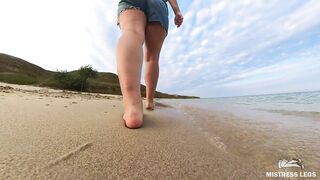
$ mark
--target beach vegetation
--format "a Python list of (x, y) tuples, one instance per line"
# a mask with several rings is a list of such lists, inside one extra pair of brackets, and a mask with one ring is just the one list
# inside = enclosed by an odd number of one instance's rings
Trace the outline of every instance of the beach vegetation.
[(96, 78), (98, 72), (94, 69), (93, 68), (91, 65), (84, 65), (86, 66), (81, 66), (78, 72), (79, 72), (79, 74), (81, 78), (81, 91), (83, 91), (87, 86), (87, 79), (90, 78)]
[[(0, 53), (0, 82), (2, 82), (14, 84), (31, 85), (61, 89), (75, 91), (81, 91), (95, 93), (102, 93), (109, 94), (122, 95), (118, 77), (116, 74), (109, 72), (99, 72), (90, 65), (81, 66), (78, 70), (68, 72), (67, 70), (48, 71), (40, 67), (22, 59), (9, 55)], [(197, 98), (199, 97), (189, 96), (173, 95), (156, 91), (155, 98)], [(141, 94), (144, 98), (146, 94), (146, 87), (143, 85), (141, 85)]]
[(13, 73), (0, 73), (0, 80), (1, 82), (17, 84), (24, 85), (28, 85), (36, 83), (36, 78), (34, 78), (34, 77), (23, 74)]

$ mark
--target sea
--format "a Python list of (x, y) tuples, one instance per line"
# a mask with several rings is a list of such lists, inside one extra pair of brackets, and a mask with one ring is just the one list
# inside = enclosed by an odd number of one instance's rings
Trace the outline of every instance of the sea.
[(238, 113), (242, 116), (248, 116), (256, 114), (260, 114), (264, 112), (270, 115), (271, 113), (291, 116), (302, 117), (308, 119), (316, 119), (320, 120), (320, 91), (314, 91), (310, 92), (299, 92), (289, 93), (273, 94), (261, 95), (243, 96), (231, 97), (211, 98), (189, 99), (180, 100), (176, 100), (170, 101), (176, 103), (177, 107), (189, 107), (200, 108), (206, 110), (218, 110), (231, 112)]

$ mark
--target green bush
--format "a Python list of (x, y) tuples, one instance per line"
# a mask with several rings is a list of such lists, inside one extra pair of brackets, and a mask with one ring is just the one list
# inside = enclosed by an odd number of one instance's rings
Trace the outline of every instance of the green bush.
[(90, 78), (96, 78), (98, 73), (97, 71), (93, 69), (91, 65), (87, 65), (85, 66), (81, 66), (78, 72), (79, 72), (79, 74), (81, 78), (81, 88), (80, 90), (82, 91), (86, 89), (87, 87), (87, 79)]
[(79, 74), (69, 73), (66, 71), (58, 71), (54, 76), (54, 78), (57, 84), (58, 88), (60, 88), (70, 90), (74, 90), (79, 91), (81, 88), (82, 81), (81, 80), (81, 76)]
[(78, 71), (70, 72), (65, 71), (67, 70), (58, 71), (54, 76), (54, 80), (59, 88), (71, 90), (82, 91), (86, 90), (87, 86), (87, 79), (89, 78), (93, 78), (97, 77), (97, 71), (92, 68), (92, 66), (88, 65), (84, 66), (82, 66)]

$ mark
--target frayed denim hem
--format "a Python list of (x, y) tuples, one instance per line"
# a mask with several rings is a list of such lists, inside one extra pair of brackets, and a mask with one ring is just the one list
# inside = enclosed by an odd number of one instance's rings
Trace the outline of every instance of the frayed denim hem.
[(144, 13), (143, 9), (142, 11), (141, 8), (132, 6), (129, 7), (125, 8), (120, 11), (118, 15), (117, 22), (117, 24), (120, 28), (120, 25), (119, 18), (122, 13), (127, 10), (133, 9), (134, 10), (139, 10), (143, 12)]

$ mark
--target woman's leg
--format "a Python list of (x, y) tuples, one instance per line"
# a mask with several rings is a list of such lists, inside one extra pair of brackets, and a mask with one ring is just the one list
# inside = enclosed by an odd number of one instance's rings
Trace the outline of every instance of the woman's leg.
[(145, 40), (146, 19), (145, 15), (142, 11), (133, 9), (129, 9), (121, 13), (119, 20), (122, 34), (118, 42), (116, 55), (117, 57), (117, 70), (124, 102), (124, 109), (125, 111), (123, 117), (126, 123), (126, 126), (130, 128), (137, 128), (141, 126), (143, 122), (143, 115), (142, 100), (140, 90), (141, 69), (142, 67), (143, 44)]
[(154, 101), (153, 101), (157, 85), (159, 74), (159, 58), (161, 49), (165, 38), (167, 34), (166, 32), (159, 22), (151, 22), (147, 24), (146, 31), (145, 36), (146, 34), (145, 49), (146, 47), (145, 56), (145, 72), (146, 94), (146, 108), (150, 110), (153, 110), (154, 106)]

